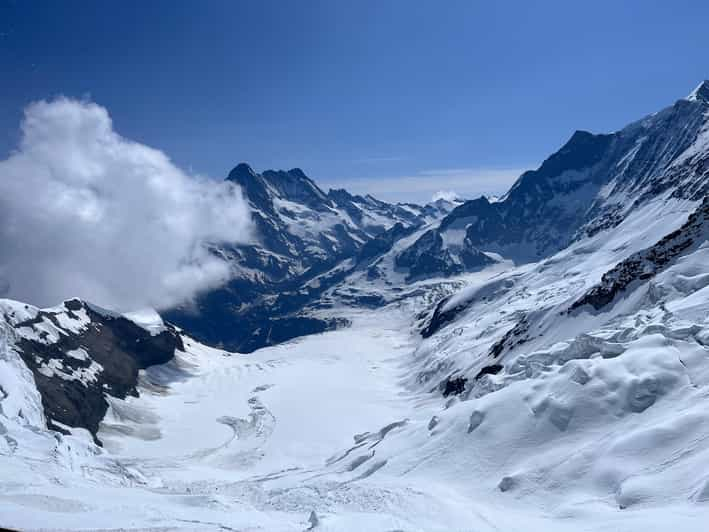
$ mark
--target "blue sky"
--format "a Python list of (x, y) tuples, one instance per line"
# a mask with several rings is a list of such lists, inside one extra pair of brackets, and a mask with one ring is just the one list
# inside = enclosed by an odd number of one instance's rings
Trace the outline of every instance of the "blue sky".
[(41, 2), (0, 0), (0, 152), (4, 156), (17, 145), (22, 108), (31, 101), (61, 95), (92, 100), (109, 109), (118, 133), (165, 151), (180, 167), (220, 179), (242, 159), (258, 169), (300, 167), (324, 186), (344, 186), (390, 199), (425, 200), (437, 189), (453, 189), (467, 196), (504, 191), (519, 171), (537, 165), (578, 129), (610, 132), (683, 96), (709, 74), (706, 37), (709, 2), (598, 1), (590, 2), (363, 1), (281, 2), (209, 1)]

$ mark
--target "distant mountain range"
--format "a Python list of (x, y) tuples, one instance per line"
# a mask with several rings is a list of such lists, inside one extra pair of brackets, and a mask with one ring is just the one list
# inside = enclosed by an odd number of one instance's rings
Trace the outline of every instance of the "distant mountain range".
[(241, 163), (232, 170), (226, 179), (240, 186), (251, 209), (256, 232), (255, 240), (248, 245), (229, 247), (215, 247), (212, 251), (231, 263), (233, 277), (226, 285), (197, 299), (194, 303), (165, 313), (167, 319), (188, 330), (200, 340), (232, 350), (248, 351), (305, 334), (322, 331), (337, 325), (337, 320), (314, 318), (307, 313), (308, 306), (319, 303), (320, 294), (343, 276), (336, 275), (315, 286), (309, 284), (315, 278), (355, 260), (371, 259), (387, 251), (395, 240), (443, 217), (461, 202), (441, 200), (422, 206), (408, 203), (390, 204), (368, 196), (353, 195), (342, 189), (323, 191), (299, 169), (284, 171), (267, 170), (259, 175), (247, 163)]
[[(495, 252), (519, 262), (535, 261), (550, 255), (582, 237), (618, 225), (634, 210), (650, 201), (666, 196), (683, 199), (700, 200), (709, 190), (707, 175), (709, 162), (707, 123), (707, 111), (709, 107), (709, 82), (704, 82), (689, 96), (664, 109), (611, 134), (595, 134), (577, 130), (562, 148), (545, 160), (539, 168), (522, 174), (504, 197), (492, 204), (484, 197), (461, 204), (443, 219), (435, 231), (442, 241), (451, 243), (451, 248), (469, 254), (476, 248), (488, 252)], [(423, 248), (437, 245), (439, 239), (426, 236), (426, 242), (418, 242), (417, 246)]]

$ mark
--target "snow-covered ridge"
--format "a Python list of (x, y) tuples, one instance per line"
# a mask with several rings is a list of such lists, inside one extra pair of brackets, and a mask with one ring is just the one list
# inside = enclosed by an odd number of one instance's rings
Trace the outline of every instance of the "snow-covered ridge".
[(664, 237), (650, 248), (637, 252), (624, 260), (602, 276), (601, 281), (571, 306), (571, 310), (581, 307), (588, 304), (598, 310), (612, 302), (619, 293), (628, 288), (631, 283), (647, 281), (666, 268), (680, 256), (687, 254), (709, 240), (709, 195), (689, 217), (686, 223), (679, 228)]
[(704, 80), (688, 95), (686, 99), (690, 101), (696, 101), (701, 100), (705, 102), (709, 103), (709, 80)]
[[(709, 84), (704, 82), (689, 97), (678, 101), (671, 106), (611, 134), (595, 134), (577, 130), (562, 148), (543, 162), (537, 170), (525, 172), (501, 200), (493, 203), (484, 198), (469, 201), (453, 210), (441, 221), (437, 231), (444, 243), (464, 241), (468, 247), (485, 253), (493, 252), (518, 262), (536, 261), (557, 252), (575, 241), (618, 225), (634, 210), (657, 198), (669, 196), (698, 202), (709, 190), (709, 144), (707, 135), (709, 131)], [(416, 247), (425, 246), (423, 239)]]
[(40, 395), (48, 426), (61, 431), (82, 428), (95, 435), (108, 406), (105, 396), (124, 397), (129, 394), (135, 394), (139, 370), (154, 364), (166, 363), (182, 345), (181, 338), (174, 328), (166, 325), (153, 314), (149, 326), (145, 324), (145, 312), (139, 316), (144, 323), (139, 325), (127, 318), (98, 308), (73, 298), (56, 307), (43, 309), (9, 300), (0, 300), (0, 322), (12, 332), (12, 340), (6, 340), (7, 347), (17, 353), (33, 376), (35, 385)]

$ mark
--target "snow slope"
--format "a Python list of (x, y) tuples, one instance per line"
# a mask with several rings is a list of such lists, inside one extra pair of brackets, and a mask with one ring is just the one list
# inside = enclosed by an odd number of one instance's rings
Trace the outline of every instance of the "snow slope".
[[(418, 336), (411, 326), (411, 312), (423, 303), (414, 297), (374, 312), (346, 309), (353, 326), (258, 351), (247, 357), (217, 351), (186, 339), (184, 352), (167, 365), (150, 367), (141, 377), (140, 396), (113, 401), (99, 433), (106, 448), (96, 448), (87, 435), (65, 436), (43, 430), (39, 417), (30, 428), (3, 420), (19, 444), (14, 451), (0, 453), (4, 475), (0, 485), (0, 513), (3, 525), (25, 529), (238, 530), (304, 530), (317, 523), (315, 530), (658, 530), (705, 530), (705, 444), (709, 429), (705, 405), (709, 368), (702, 340), (708, 337), (706, 298), (686, 294), (686, 289), (667, 305), (675, 315), (669, 321), (661, 310), (624, 317), (584, 338), (512, 359), (494, 390), (464, 401), (429, 392), (415, 374)], [(660, 274), (672, 286), (708, 259), (706, 246), (690, 259)], [(32, 405), (31, 393), (20, 401)]]
[[(186, 351), (168, 365), (152, 367), (144, 373), (140, 399), (113, 400), (100, 434), (107, 448), (99, 451), (98, 460), (113, 460), (122, 467), (110, 475), (93, 467), (58, 472), (50, 467), (48, 478), (36, 478), (31, 482), (3, 482), (0, 489), (0, 512), (6, 525), (27, 528), (48, 526), (63, 529), (118, 527), (143, 528), (302, 530), (309, 525), (310, 512), (314, 511), (320, 527), (386, 529), (436, 523), (429, 504), (454, 519), (467, 519), (469, 514), (444, 499), (429, 502), (429, 495), (398, 483), (364, 483), (367, 468), (343, 459), (355, 436), (376, 428), (377, 434), (364, 436), (368, 442), (382, 438), (410, 421), (407, 416), (429, 417), (430, 399), (417, 397), (401, 386), (401, 355), (410, 351), (413, 338), (404, 327), (405, 312), (388, 313), (389, 328), (381, 326), (382, 314), (362, 313), (354, 317), (354, 326), (261, 350), (247, 358), (214, 350), (186, 340)], [(51, 465), (53, 451), (31, 449), (31, 460), (12, 461), (16, 465)], [(412, 410), (411, 403), (422, 403)]]

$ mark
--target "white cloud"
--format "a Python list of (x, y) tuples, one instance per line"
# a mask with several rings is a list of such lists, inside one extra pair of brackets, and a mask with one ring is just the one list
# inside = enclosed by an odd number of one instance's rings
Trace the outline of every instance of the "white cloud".
[(450, 202), (460, 199), (460, 196), (455, 191), (451, 190), (440, 190), (432, 195), (431, 201), (435, 202), (439, 200), (442, 200)]
[(250, 233), (250, 214), (239, 189), (230, 184), (188, 175), (174, 165), (163, 152), (123, 138), (114, 132), (107, 109), (92, 103), (61, 98), (31, 104), (25, 110), (20, 147), (7, 159), (0, 162), (0, 288), (6, 296), (41, 305), (51, 305), (72, 296), (78, 296), (105, 307), (126, 310), (148, 306), (163, 308), (191, 298), (195, 293), (223, 282), (229, 275), (229, 265), (207, 252), (205, 245), (212, 242), (243, 242)]
[(353, 193), (362, 194), (370, 194), (383, 200), (392, 201), (408, 201), (422, 203), (428, 202), (434, 194), (440, 191), (453, 190), (462, 198), (470, 199), (485, 195), (500, 195), (505, 193), (515, 181), (525, 170), (520, 168), (462, 168), (460, 169), (443, 169), (422, 171), (415, 175), (403, 176), (351, 178), (339, 180), (325, 185), (334, 188), (346, 188)]

